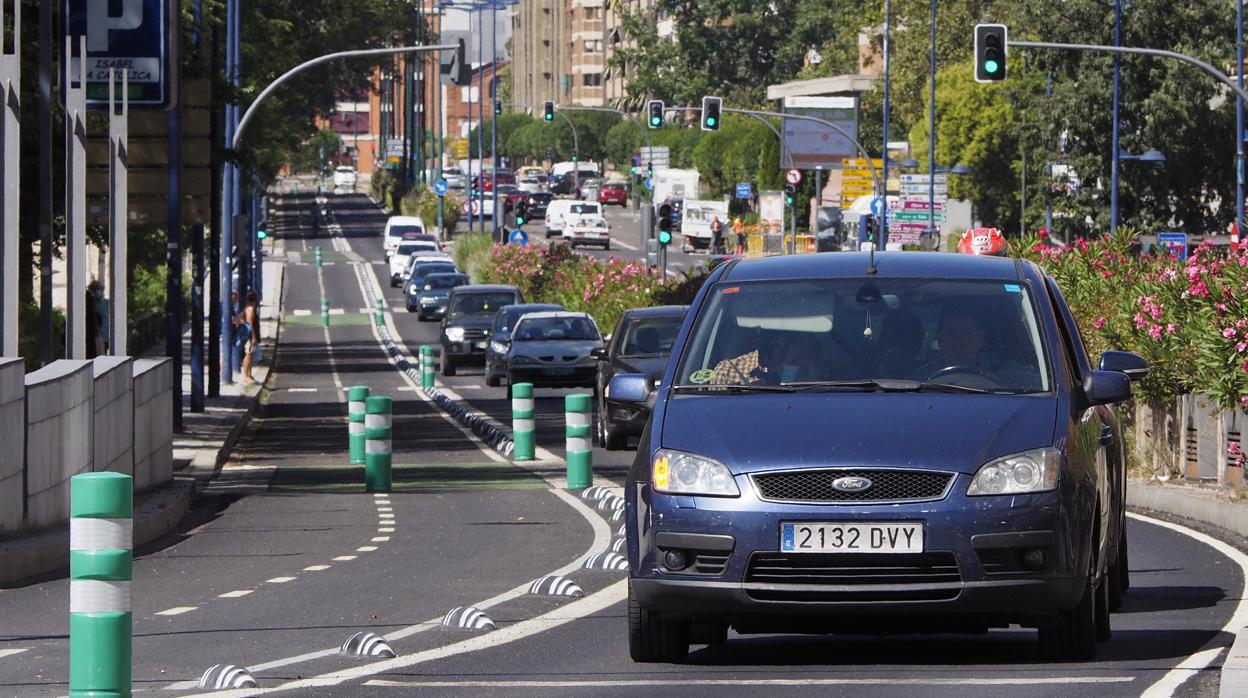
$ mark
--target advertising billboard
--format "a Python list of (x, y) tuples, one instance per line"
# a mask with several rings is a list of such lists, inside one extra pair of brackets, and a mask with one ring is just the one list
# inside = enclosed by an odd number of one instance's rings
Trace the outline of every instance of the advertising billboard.
[[(782, 133), (787, 147), (791, 152), (794, 168), (813, 171), (817, 166), (827, 170), (839, 168), (842, 159), (859, 157), (851, 139), (857, 139), (857, 108), (856, 99), (852, 97), (785, 97), (783, 104), (783, 112), (818, 118), (835, 124), (844, 134), (817, 122), (784, 118)], [(782, 167), (788, 168), (787, 157), (782, 159)]]

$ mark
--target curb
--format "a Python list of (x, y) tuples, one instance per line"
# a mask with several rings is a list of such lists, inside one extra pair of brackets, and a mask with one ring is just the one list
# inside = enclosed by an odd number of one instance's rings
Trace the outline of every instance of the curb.
[[(67, 526), (0, 544), (0, 588), (22, 586), (23, 581), (56, 572), (67, 573), (69, 560), (69, 530)], [(158, 488), (147, 491), (134, 510), (133, 546), (137, 549), (161, 537), (177, 526), (189, 511), (193, 489), (193, 481), (188, 479), (176, 479)]]
[[(1127, 483), (1127, 504), (1132, 507), (1155, 511), (1207, 524), (1243, 538), (1248, 538), (1248, 504), (1226, 501), (1184, 490), (1183, 486), (1169, 486), (1157, 484), (1145, 480), (1129, 479)], [(1248, 695), (1248, 627), (1236, 633), (1234, 642), (1220, 668), (1219, 693), (1220, 698), (1235, 698)]]

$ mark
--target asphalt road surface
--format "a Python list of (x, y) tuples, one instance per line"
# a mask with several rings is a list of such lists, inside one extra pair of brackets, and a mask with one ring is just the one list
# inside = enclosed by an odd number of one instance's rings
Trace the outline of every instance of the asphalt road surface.
[[(1217, 695), (1217, 670), (1233, 637), (1223, 628), (1242, 610), (1245, 555), (1186, 527), (1134, 516), (1130, 521), (1132, 589), (1094, 663), (1049, 663), (1038, 659), (1032, 630), (995, 630), (979, 636), (731, 636), (721, 647), (695, 646), (683, 665), (638, 665), (629, 660), (626, 643), (624, 572), (581, 569), (583, 557), (609, 549), (619, 529), (609, 514), (560, 488), (564, 390), (537, 390), (538, 444), (550, 457), (524, 468), (510, 463), (422, 397), (384, 349), (365, 300), (380, 290), (395, 311), (386, 318), (410, 359), (422, 343), (435, 343), (437, 326), (407, 314), (386, 282), (379, 237), (384, 216), (359, 195), (332, 197), (332, 217), (314, 231), (295, 216), (293, 196), (278, 202), (277, 235), (288, 263), (279, 353), (266, 401), (220, 475), (200, 497), (192, 517), (179, 532), (136, 554), (133, 589), (135, 690), (160, 695), (189, 695), (205, 669), (222, 662), (249, 667), (265, 693), (314, 696), (515, 695), (597, 696), (687, 695), (1092, 696)], [(0, 696), (64, 695), (68, 679), (68, 582), (57, 579), (0, 592)], [(394, 491), (385, 497), (363, 492), (361, 469), (347, 466), (344, 387), (357, 384), (395, 397)], [(478, 410), (506, 424), (511, 411), (503, 388), (487, 388), (478, 372), (470, 370), (441, 384)], [(357, 630), (384, 634), (398, 656), (392, 660), (341, 656), (337, 648)], [(616, 485), (634, 454), (594, 450), (596, 482)], [(458, 606), (481, 608), (497, 627), (493, 631), (442, 627), (443, 616)], [(529, 583), (548, 574), (563, 574), (584, 589), (582, 598), (532, 595)], [(328, 329), (319, 324), (320, 298), (329, 298), (333, 312)], [(311, 264), (316, 244), (325, 251), (323, 268)]]

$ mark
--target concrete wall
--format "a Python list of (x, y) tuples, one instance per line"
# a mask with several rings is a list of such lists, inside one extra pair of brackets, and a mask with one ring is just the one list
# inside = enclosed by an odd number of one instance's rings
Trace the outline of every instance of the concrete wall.
[(20, 359), (0, 359), (0, 533), (15, 530), (20, 527), (23, 516), (24, 490), (23, 486), (25, 405), (24, 362)]
[(69, 478), (77, 474), (90, 471), (92, 466), (92, 446), (94, 371), (92, 361), (60, 360), (25, 376), (26, 428), (27, 512), (25, 526), (34, 528), (63, 523), (69, 518)]
[(172, 438), (173, 434), (172, 413), (172, 398), (173, 365), (170, 358), (135, 360), (133, 364), (133, 443), (135, 487), (136, 491), (163, 484), (172, 479)]
[(93, 360), (94, 386), (93, 411), (93, 471), (110, 471), (133, 475), (134, 457), (132, 446), (134, 426), (133, 374), (130, 357), (104, 356)]

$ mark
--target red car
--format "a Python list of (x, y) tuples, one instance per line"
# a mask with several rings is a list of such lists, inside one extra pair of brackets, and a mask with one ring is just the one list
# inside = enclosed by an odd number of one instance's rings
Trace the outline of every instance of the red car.
[(481, 191), (491, 192), (496, 178), (499, 185), (507, 184), (514, 185), (516, 182), (514, 174), (507, 170), (500, 169), (495, 176), (488, 172), (481, 176), (474, 176), (474, 182), (481, 181)]
[(627, 206), (628, 194), (626, 185), (622, 182), (607, 182), (599, 189), (598, 198), (599, 203), (605, 205), (614, 203), (623, 207)]

